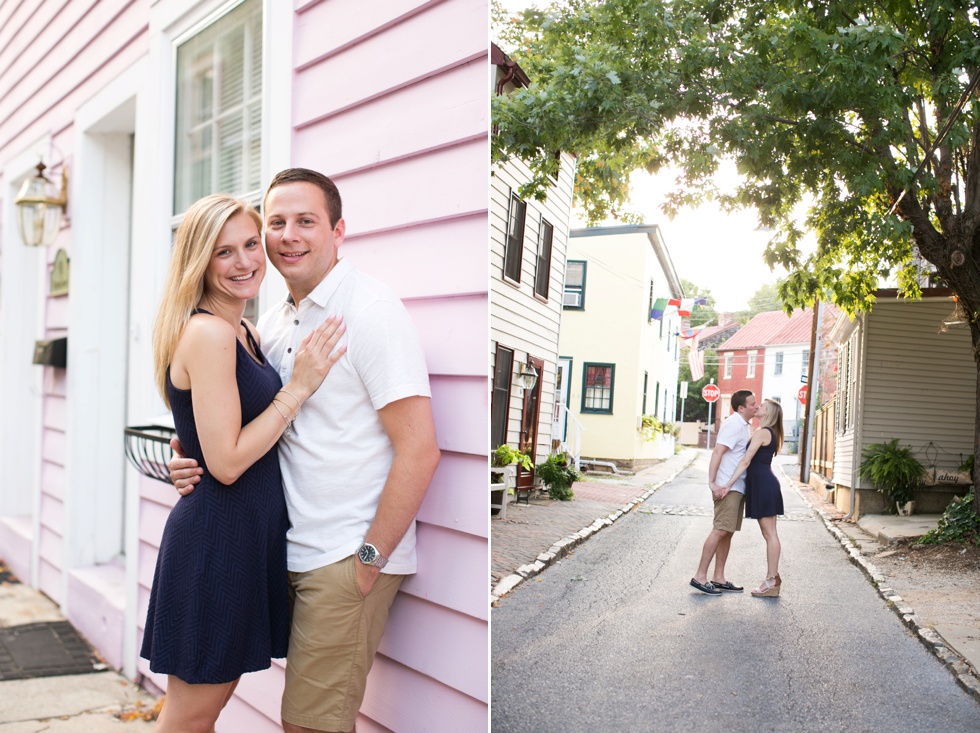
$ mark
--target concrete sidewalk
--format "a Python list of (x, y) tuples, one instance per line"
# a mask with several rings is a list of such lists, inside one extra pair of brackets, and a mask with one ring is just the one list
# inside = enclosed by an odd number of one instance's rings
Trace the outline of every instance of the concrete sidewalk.
[[(115, 672), (107, 669), (85, 674), (70, 674), (22, 679), (0, 679), (0, 733), (126, 733), (150, 732), (154, 724), (142, 718), (156, 703), (156, 698)], [(25, 625), (65, 621), (56, 604), (39, 592), (22, 583), (4, 581), (0, 586), (0, 631), (12, 636), (17, 629), (29, 628)], [(4, 648), (0, 646), (0, 656), (4, 656)]]

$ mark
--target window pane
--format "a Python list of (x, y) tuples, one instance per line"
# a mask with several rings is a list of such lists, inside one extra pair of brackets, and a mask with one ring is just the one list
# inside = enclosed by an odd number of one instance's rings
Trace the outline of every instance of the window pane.
[(244, 92), (244, 26), (233, 29), (218, 40), (218, 59), (220, 66), (220, 111), (242, 106)]
[(513, 350), (498, 345), (496, 353), (491, 410), (491, 450), (507, 442), (507, 433), (509, 412), (510, 378), (513, 368)]
[(231, 115), (221, 120), (218, 124), (219, 148), (218, 174), (217, 187), (220, 192), (244, 190), (242, 185), (243, 171), (243, 131), (244, 127), (241, 113)]
[(535, 283), (535, 293), (543, 298), (548, 298), (551, 270), (553, 231), (553, 225), (542, 219), (539, 235), (538, 252)]
[(583, 396), (583, 410), (611, 412), (612, 398), (612, 378), (613, 366), (587, 365), (585, 367), (585, 388)]
[(212, 151), (211, 128), (209, 126), (190, 134), (190, 167), (193, 174), (188, 181), (188, 192), (191, 198), (191, 202), (203, 196), (209, 191), (212, 174)]
[(262, 29), (262, 3), (258, 0), (247, 0), (177, 48), (177, 66), (174, 212), (178, 214), (201, 196), (218, 192), (241, 196), (259, 188), (261, 163)]
[(247, 136), (248, 140), (246, 173), (247, 177), (245, 184), (245, 190), (254, 190), (260, 188), (261, 184), (261, 102), (255, 102), (249, 107), (248, 116)]
[(506, 244), (504, 271), (506, 277), (516, 282), (520, 282), (523, 263), (523, 246), (526, 212), (526, 203), (513, 194), (511, 201)]

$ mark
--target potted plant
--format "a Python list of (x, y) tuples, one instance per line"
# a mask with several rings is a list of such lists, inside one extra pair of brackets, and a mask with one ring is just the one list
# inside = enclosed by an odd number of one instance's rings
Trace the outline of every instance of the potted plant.
[(571, 488), (573, 482), (581, 479), (581, 474), (569, 463), (567, 453), (551, 454), (546, 461), (536, 467), (536, 474), (548, 488), (549, 496), (554, 499), (564, 501), (571, 500), (575, 496)]
[(862, 451), (862, 461), (859, 472), (861, 477), (870, 481), (873, 486), (886, 497), (888, 509), (894, 506), (899, 514), (906, 515), (911, 514), (914, 509), (913, 495), (915, 490), (922, 482), (924, 467), (913, 455), (911, 448), (900, 446), (897, 438), (890, 441), (869, 445)]
[(515, 464), (519, 464), (526, 470), (531, 470), (533, 466), (530, 456), (506, 444), (497, 447), (490, 455), (491, 462), (490, 479), (491, 504), (492, 514), (502, 514), (505, 510), (507, 499), (505, 491), (513, 493), (513, 489), (506, 490), (506, 474), (509, 470), (493, 470), (497, 469), (506, 469)]

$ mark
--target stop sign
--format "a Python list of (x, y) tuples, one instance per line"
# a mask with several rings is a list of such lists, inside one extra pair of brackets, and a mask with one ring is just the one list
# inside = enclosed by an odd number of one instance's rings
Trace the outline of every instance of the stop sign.
[(708, 402), (712, 403), (718, 400), (720, 396), (720, 390), (718, 386), (713, 384), (709, 384), (704, 386), (701, 393), (703, 398)]
[(807, 385), (803, 385), (799, 390), (797, 396), (800, 403), (805, 405), (807, 398), (807, 392), (808, 390)]

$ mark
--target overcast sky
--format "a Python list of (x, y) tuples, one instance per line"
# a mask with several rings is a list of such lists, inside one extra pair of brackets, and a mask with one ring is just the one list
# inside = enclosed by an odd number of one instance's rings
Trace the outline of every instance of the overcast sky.
[[(659, 209), (666, 193), (673, 188), (674, 175), (669, 172), (651, 176), (643, 171), (633, 174), (633, 195), (630, 208), (642, 214), (646, 224), (655, 224), (660, 227), (678, 275), (710, 290), (715, 297), (719, 311), (734, 311), (746, 308), (748, 299), (761, 285), (774, 282), (786, 274), (782, 267), (773, 272), (765, 265), (762, 256), (771, 233), (758, 231), (755, 211), (745, 211), (734, 214), (724, 214), (715, 206), (704, 206), (698, 209), (681, 211), (671, 222)], [(532, 0), (502, 0), (502, 4), (510, 11), (532, 6), (544, 7), (549, 3)], [(732, 166), (718, 182), (720, 188), (733, 185), (736, 174)], [(578, 211), (573, 217), (572, 227), (584, 226), (584, 217)]]

